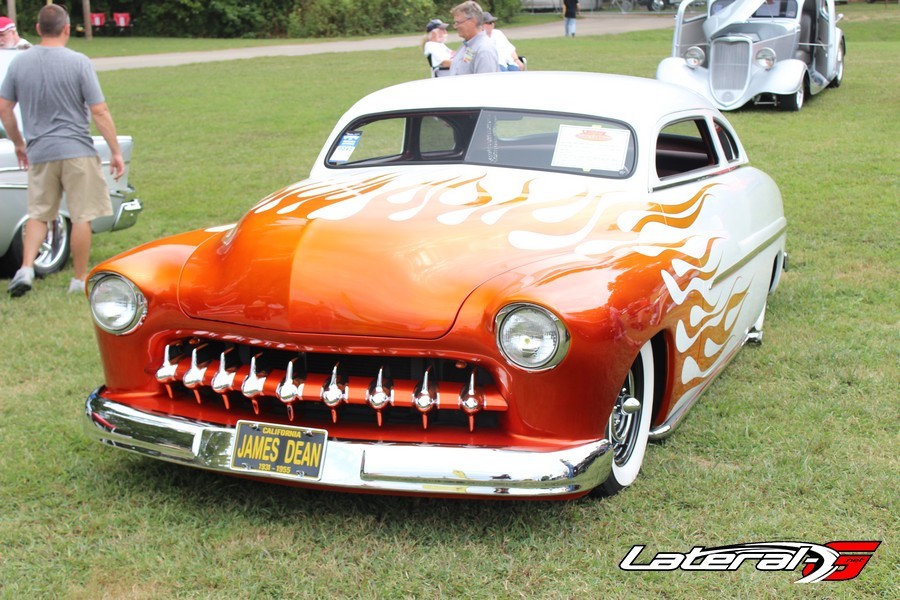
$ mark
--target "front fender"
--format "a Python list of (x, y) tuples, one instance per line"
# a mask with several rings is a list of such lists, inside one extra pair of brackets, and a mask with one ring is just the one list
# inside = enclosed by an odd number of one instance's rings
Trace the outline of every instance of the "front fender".
[(661, 81), (678, 85), (685, 87), (701, 95), (717, 104), (714, 99), (710, 98), (708, 91), (708, 70), (704, 68), (691, 69), (687, 65), (684, 59), (680, 57), (669, 57), (660, 62), (657, 69), (656, 79)]
[[(496, 357), (499, 367), (494, 377), (505, 397), (511, 400), (510, 415), (523, 426), (522, 434), (574, 439), (594, 439), (601, 436), (625, 376), (641, 346), (667, 325), (671, 303), (660, 274), (660, 264), (646, 264), (624, 249), (601, 261), (573, 255), (554, 257), (512, 270), (483, 283), (464, 303), (451, 334), (455, 347), (465, 343), (472, 354)], [(495, 316), (503, 306), (519, 302), (536, 304), (552, 311), (564, 323), (570, 337), (569, 352), (558, 366), (547, 371), (527, 372), (505, 362), (496, 348)]]
[(798, 91), (803, 82), (807, 72), (807, 66), (803, 61), (795, 59), (789, 59), (776, 62), (772, 69), (759, 71), (754, 74), (748, 87), (748, 96), (752, 97), (764, 93), (783, 95), (792, 94)]

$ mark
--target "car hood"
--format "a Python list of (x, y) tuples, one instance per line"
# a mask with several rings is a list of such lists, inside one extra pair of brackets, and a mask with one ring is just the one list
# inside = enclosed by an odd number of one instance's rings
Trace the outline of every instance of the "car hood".
[(734, 3), (719, 11), (715, 14), (708, 17), (703, 24), (703, 30), (707, 39), (711, 38), (717, 33), (732, 24), (746, 22), (766, 0), (736, 0)]
[(179, 288), (179, 303), (184, 312), (193, 317), (294, 332), (435, 339), (450, 329), (463, 302), (478, 285), (511, 269), (557, 254), (572, 253), (573, 244), (598, 230), (604, 199), (616, 193), (602, 187), (610, 182), (584, 177), (458, 166), (448, 170), (425, 168), (401, 172), (367, 171), (332, 179), (302, 181), (261, 201), (232, 229), (208, 240), (194, 251), (183, 268)]

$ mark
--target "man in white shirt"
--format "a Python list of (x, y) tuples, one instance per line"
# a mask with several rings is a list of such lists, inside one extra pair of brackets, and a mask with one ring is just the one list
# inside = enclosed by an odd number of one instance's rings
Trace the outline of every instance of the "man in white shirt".
[(484, 12), (484, 30), (493, 42), (497, 50), (499, 71), (517, 71), (524, 70), (524, 65), (517, 54), (515, 48), (501, 30), (495, 28), (495, 24), (498, 19), (488, 12)]

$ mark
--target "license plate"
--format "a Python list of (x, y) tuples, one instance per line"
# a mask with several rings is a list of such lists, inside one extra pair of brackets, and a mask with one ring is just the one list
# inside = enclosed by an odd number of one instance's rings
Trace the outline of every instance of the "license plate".
[(231, 469), (245, 473), (290, 479), (319, 480), (327, 442), (327, 431), (324, 430), (248, 421), (239, 421), (236, 426), (235, 438), (231, 456)]

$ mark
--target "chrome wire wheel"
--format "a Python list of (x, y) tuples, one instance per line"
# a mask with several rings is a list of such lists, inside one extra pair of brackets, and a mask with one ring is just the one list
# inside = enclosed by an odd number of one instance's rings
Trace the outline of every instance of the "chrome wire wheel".
[(626, 376), (610, 416), (607, 427), (607, 433), (613, 457), (610, 476), (595, 491), (600, 494), (612, 495), (634, 483), (642, 465), (648, 441), (653, 409), (654, 383), (655, 376), (652, 346), (650, 341), (644, 344)]
[(635, 388), (634, 372), (629, 372), (626, 382), (619, 394), (610, 421), (610, 441), (613, 447), (615, 464), (621, 466), (627, 464), (635, 448), (635, 443), (640, 432), (638, 427), (643, 406), (639, 406), (636, 412), (631, 412), (626, 409), (626, 403), (630, 406), (640, 402), (632, 395)]

